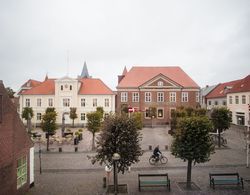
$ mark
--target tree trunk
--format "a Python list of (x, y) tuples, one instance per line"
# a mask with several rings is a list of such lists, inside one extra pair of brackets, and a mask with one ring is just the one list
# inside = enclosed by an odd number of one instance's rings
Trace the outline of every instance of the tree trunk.
[(220, 149), (221, 145), (221, 131), (219, 129), (218, 132), (219, 133), (218, 136), (218, 146)]
[(73, 125), (72, 123), (74, 129), (74, 119), (71, 121), (73, 121)]
[(191, 174), (192, 164), (192, 160), (188, 160), (187, 175), (187, 184), (186, 185), (187, 189), (191, 189)]
[(95, 133), (93, 133), (92, 144), (92, 150), (96, 149), (95, 148)]
[(47, 133), (47, 151), (49, 151), (49, 133)]

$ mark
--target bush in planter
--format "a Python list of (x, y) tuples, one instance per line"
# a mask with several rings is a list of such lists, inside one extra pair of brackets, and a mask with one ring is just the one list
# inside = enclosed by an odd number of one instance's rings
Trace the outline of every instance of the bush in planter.
[(78, 132), (82, 133), (83, 131), (83, 129), (78, 129)]

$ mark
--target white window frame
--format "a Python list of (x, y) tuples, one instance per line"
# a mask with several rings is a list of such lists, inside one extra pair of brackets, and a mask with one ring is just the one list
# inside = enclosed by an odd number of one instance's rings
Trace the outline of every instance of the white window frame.
[(163, 86), (163, 81), (158, 81), (157, 84), (157, 86)]
[(151, 102), (151, 98), (152, 100), (151, 96), (151, 92), (145, 92), (145, 102)]
[(30, 99), (28, 98), (26, 99), (25, 100), (25, 105), (26, 107), (30, 107), (31, 106)]
[[(164, 119), (164, 108), (157, 108), (157, 118), (160, 119)], [(162, 116), (160, 118), (159, 114), (159, 110), (162, 110)]]
[(41, 113), (37, 113), (37, 121), (41, 121), (42, 119), (42, 114)]
[(128, 100), (128, 93), (126, 92), (121, 92), (121, 102), (127, 102)]
[(48, 107), (53, 107), (53, 98), (49, 98), (48, 101)]
[(105, 98), (105, 107), (109, 107), (110, 106), (109, 102), (109, 98)]
[(157, 102), (164, 102), (164, 92), (157, 92)]
[(237, 94), (235, 97), (235, 104), (239, 104), (239, 96)]
[(63, 107), (70, 107), (70, 98), (63, 98)]
[(139, 102), (139, 92), (133, 92), (132, 95), (132, 102)]
[(200, 93), (198, 92), (196, 92), (196, 102), (199, 102), (200, 98)]
[(188, 92), (182, 92), (182, 99), (181, 97), (182, 101), (183, 102), (188, 102)]
[(41, 98), (37, 98), (37, 107), (41, 107), (42, 103), (42, 99)]
[(233, 104), (233, 97), (231, 96), (229, 96), (229, 104)]
[(86, 105), (86, 99), (85, 98), (81, 98), (81, 107), (85, 107)]
[(176, 92), (170, 92), (170, 102), (176, 102)]
[(242, 104), (246, 104), (246, 95), (242, 95)]
[(86, 119), (86, 113), (81, 113), (81, 121), (85, 121)]
[[(20, 158), (17, 160), (17, 164), (16, 168), (17, 166), (16, 172), (17, 170), (17, 189), (18, 189), (27, 183), (28, 172), (27, 169), (28, 169), (27, 164), (27, 156), (24, 156)], [(20, 161), (20, 166), (19, 164)], [(20, 183), (19, 181), (20, 179)]]
[(97, 98), (93, 98), (93, 107), (97, 107)]

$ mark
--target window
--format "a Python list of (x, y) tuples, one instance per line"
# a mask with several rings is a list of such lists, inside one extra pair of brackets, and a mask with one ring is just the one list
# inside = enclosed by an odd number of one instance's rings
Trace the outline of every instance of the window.
[(24, 185), (27, 181), (27, 160), (26, 156), (23, 157), (17, 160), (17, 189)]
[(218, 105), (218, 101), (215, 101), (214, 104), (217, 105)]
[(145, 111), (145, 118), (150, 118), (150, 112), (149, 108), (146, 108)]
[(163, 82), (162, 81), (158, 81), (157, 85), (159, 86), (163, 86)]
[(121, 92), (121, 102), (127, 102), (127, 94), (128, 96), (127, 92)]
[(41, 99), (39, 97), (37, 100), (37, 107), (41, 107)]
[(63, 85), (61, 85), (61, 90), (63, 90)]
[(86, 102), (85, 98), (81, 98), (81, 107), (85, 107), (86, 106)]
[(42, 117), (41, 113), (37, 113), (37, 120), (40, 121), (41, 121)]
[(72, 90), (72, 85), (70, 85), (70, 90)]
[(164, 102), (164, 93), (162, 92), (158, 92), (157, 95), (157, 102)]
[(151, 102), (151, 92), (145, 92), (145, 102)]
[(208, 104), (211, 105), (211, 101), (208, 101)]
[(239, 104), (239, 96), (235, 96), (235, 104)]
[(176, 102), (176, 92), (170, 92), (170, 102)]
[(53, 100), (54, 99), (50, 98), (48, 100), (48, 105), (49, 107), (53, 107)]
[(86, 119), (86, 114), (85, 113), (81, 113), (81, 121), (85, 121)]
[(157, 118), (164, 118), (163, 111), (162, 107), (161, 109), (160, 107), (157, 111)]
[(26, 103), (25, 101), (26, 107), (30, 107), (30, 99), (26, 99)]
[(132, 102), (139, 102), (139, 93), (137, 92), (133, 92), (132, 95)]
[(107, 99), (109, 98), (105, 99), (105, 107), (109, 107), (109, 99)]
[(70, 99), (68, 98), (64, 98), (63, 101), (63, 107), (70, 107)]
[(182, 92), (182, 102), (188, 102), (188, 92)]
[(196, 102), (199, 102), (199, 92), (196, 92)]
[(95, 97), (93, 100), (93, 107), (97, 107), (97, 99)]
[(226, 101), (223, 101), (223, 105), (226, 106), (227, 105)]
[(229, 104), (232, 104), (233, 101), (232, 96), (229, 96)]
[(244, 95), (242, 95), (242, 104), (246, 104), (246, 96)]

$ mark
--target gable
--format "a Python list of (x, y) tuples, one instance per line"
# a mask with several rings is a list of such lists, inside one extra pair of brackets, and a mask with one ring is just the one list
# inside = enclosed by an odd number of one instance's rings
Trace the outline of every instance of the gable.
[(183, 86), (181, 86), (164, 75), (160, 74), (146, 82), (139, 87), (142, 88), (180, 88)]

